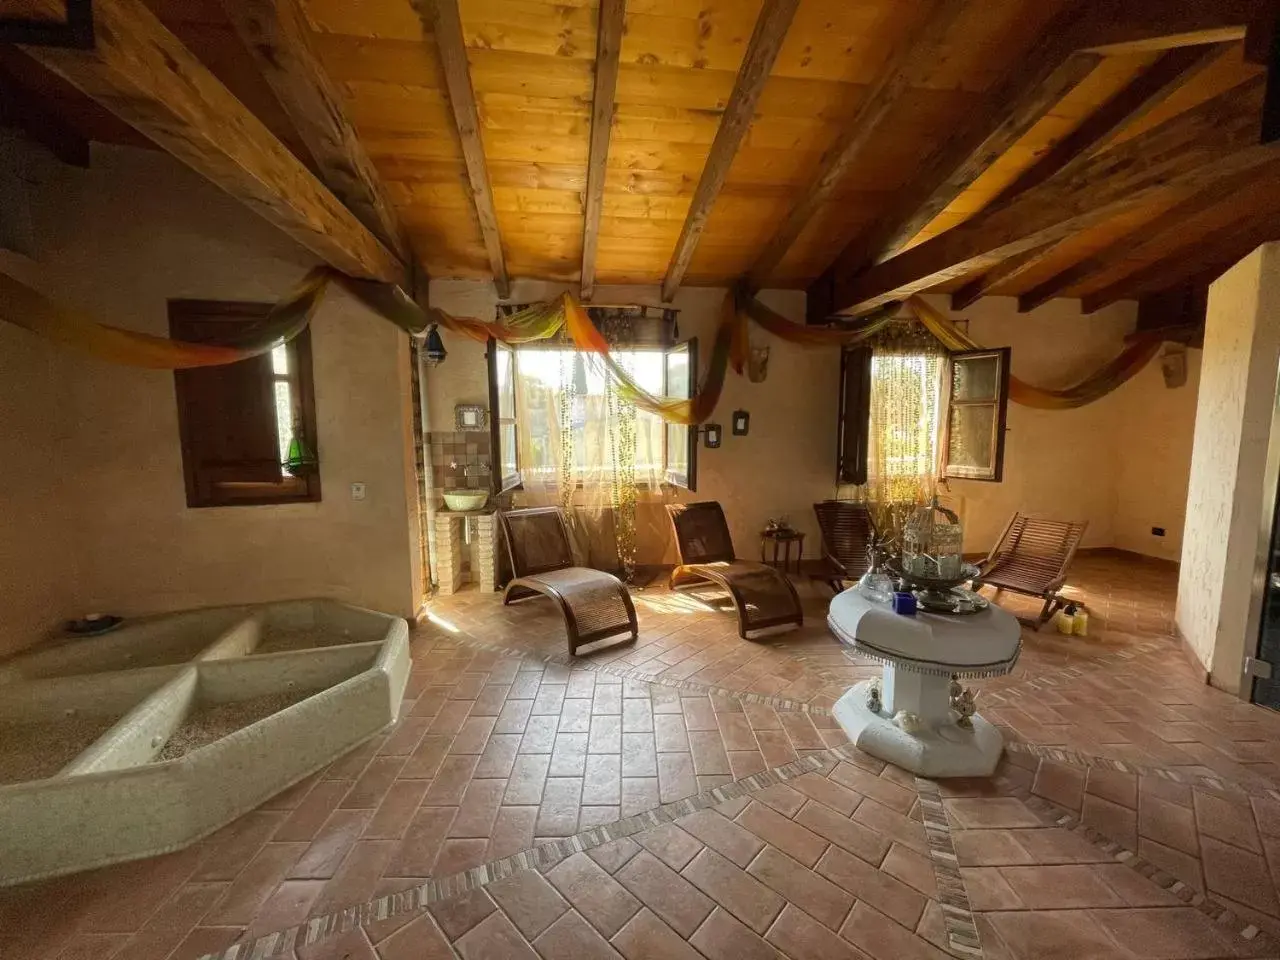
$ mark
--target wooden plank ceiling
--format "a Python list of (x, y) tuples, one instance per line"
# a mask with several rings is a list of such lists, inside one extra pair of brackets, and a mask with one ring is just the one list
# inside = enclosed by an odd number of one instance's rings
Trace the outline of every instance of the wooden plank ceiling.
[[(1280, 237), (1280, 191), (1270, 155), (1253, 155), (1223, 183), (1196, 173), (1220, 149), (1239, 158), (1241, 133), (1187, 120), (1252, 80), (1255, 99), (1264, 67), (1244, 58), (1246, 26), (1270, 24), (1268, 0), (1134, 0), (1121, 6), (1089, 0), (607, 0), (603, 13), (610, 28), (601, 42), (599, 0), (255, 0), (252, 16), (267, 16), (274, 3), (302, 10), (290, 45), (305, 67), (290, 77), (273, 76), (274, 54), (245, 46), (256, 30), (243, 11), (233, 27), (220, 0), (143, 0), (159, 19), (282, 144), (394, 247), (402, 236), (430, 275), (507, 279), (527, 277), (600, 284), (730, 285), (805, 287), (825, 310), (858, 309), (914, 289), (1020, 296), (1026, 308), (1050, 296), (1084, 296), (1086, 305), (1201, 278), (1247, 243)], [(1103, 156), (1145, 155), (1149, 143), (1181, 178), (1164, 187), (1156, 170), (1130, 204), (1096, 186), (1108, 202), (1103, 216), (1080, 216), (1069, 230), (1043, 231), (1021, 246), (1003, 225), (1002, 209), (1041, 209), (1050, 197), (1088, 205), (1096, 185), (1078, 178), (1116, 174)], [(136, 135), (12, 47), (0, 46), (0, 80), (19, 86), (86, 139), (137, 142)], [(334, 94), (337, 104), (320, 128), (330, 146), (316, 146), (317, 130), (297, 111)], [(1164, 124), (1181, 116), (1188, 140), (1169, 146)], [(361, 169), (354, 203), (343, 157)], [(943, 270), (953, 249), (972, 268)], [(745, 103), (745, 134), (728, 129)], [(958, 244), (970, 234), (995, 254)], [(1202, 234), (1214, 250), (1188, 251)], [(919, 262), (925, 281), (903, 273)], [(1254, 32), (1249, 49), (1270, 49)], [(376, 225), (358, 207), (372, 204)]]

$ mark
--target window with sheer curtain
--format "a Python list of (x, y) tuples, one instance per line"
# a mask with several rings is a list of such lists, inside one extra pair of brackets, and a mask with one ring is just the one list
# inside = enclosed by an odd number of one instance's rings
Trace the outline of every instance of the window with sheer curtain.
[[(612, 472), (625, 462), (642, 485), (660, 483), (664, 466), (664, 423), (654, 414), (636, 409), (613, 390), (603, 365), (576, 350), (527, 348), (516, 350), (516, 404), (521, 413), (519, 436), (521, 478), (526, 487), (533, 483), (548, 483), (566, 479), (578, 486), (612, 482)], [(664, 359), (662, 351), (614, 351), (614, 359), (630, 373), (642, 388), (657, 395), (664, 392)]]

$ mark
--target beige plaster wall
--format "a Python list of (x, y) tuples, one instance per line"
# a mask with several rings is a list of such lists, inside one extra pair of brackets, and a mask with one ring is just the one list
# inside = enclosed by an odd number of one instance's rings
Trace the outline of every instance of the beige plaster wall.
[[(1176, 562), (1181, 556), (1200, 376), (1202, 349), (1186, 350), (1187, 381), (1183, 387), (1166, 387), (1158, 357), (1115, 393), (1117, 412), (1112, 427), (1114, 476), (1113, 545), (1119, 548)], [(1165, 535), (1161, 538), (1150, 533), (1153, 527), (1164, 527)]]
[[(312, 332), (323, 501), (315, 504), (199, 509), (186, 508), (172, 374), (110, 365), (65, 351), (12, 328), (0, 329), (0, 442), (16, 456), (0, 456), (0, 524), (5, 533), (0, 562), (0, 594), (7, 598), (2, 645), (12, 648), (35, 639), (40, 628), (89, 609), (133, 614), (203, 605), (325, 594), (404, 616), (416, 612), (416, 514), (409, 446), (410, 381), (408, 338), (340, 292), (333, 292), (317, 313)], [(300, 279), (313, 260), (287, 237), (162, 153), (102, 147), (88, 172), (47, 163), (36, 187), (37, 262), (9, 256), (0, 265), (68, 305), (90, 309), (105, 322), (167, 336), (167, 298), (275, 300)], [(367, 484), (367, 500), (352, 502), (348, 488), (354, 480)]]
[[(1176, 391), (1165, 388), (1157, 365), (1151, 365), (1137, 378), (1103, 400), (1075, 411), (1044, 411), (1010, 405), (1004, 482), (952, 481), (950, 502), (958, 505), (966, 526), (966, 550), (988, 550), (1014, 510), (1089, 520), (1087, 546), (1119, 546), (1159, 556), (1177, 557), (1185, 498), (1196, 379)], [(835, 494), (834, 449), (839, 360), (836, 350), (805, 350), (753, 329), (752, 336), (771, 343), (769, 378), (760, 385), (730, 374), (714, 419), (727, 428), (721, 449), (700, 449), (698, 498), (719, 499), (726, 507), (739, 555), (756, 556), (759, 529), (769, 517), (784, 513), (807, 534), (806, 556), (818, 556), (819, 543), (811, 503)], [(952, 317), (968, 321), (970, 334), (984, 345), (1013, 347), (1013, 372), (1034, 384), (1057, 388), (1074, 384), (1112, 358), (1136, 320), (1136, 304), (1125, 301), (1091, 315), (1081, 315), (1077, 300), (1058, 300), (1028, 314), (1019, 314), (1013, 298), (987, 298)], [(483, 346), (445, 333), (450, 359), (428, 374), (432, 429), (451, 430), (454, 403), (488, 403)], [(431, 303), (451, 313), (492, 319), (496, 300), (488, 284), (462, 280), (431, 282)], [(682, 338), (695, 334), (709, 346), (723, 289), (685, 288), (676, 297)], [(670, 559), (661, 509), (641, 510), (641, 562)], [(596, 296), (600, 302), (660, 302), (658, 289), (647, 287), (605, 287)], [(766, 291), (764, 298), (794, 320), (803, 319), (803, 297), (794, 291)], [(524, 282), (515, 286), (516, 301), (541, 299), (561, 292), (562, 286)], [(745, 438), (726, 433), (732, 410), (742, 408), (751, 411), (751, 433)], [(1138, 534), (1154, 525), (1167, 527), (1164, 541)], [(931, 297), (932, 304), (947, 312), (947, 298)]]
[[(990, 548), (1015, 510), (1047, 516), (1088, 520), (1084, 546), (1112, 546), (1176, 561), (1180, 551), (1199, 367), (1199, 350), (1188, 351), (1188, 381), (1182, 388), (1166, 388), (1157, 362), (1150, 363), (1137, 376), (1097, 402), (1073, 410), (1040, 410), (1010, 403), (1004, 477), (1000, 484), (951, 480), (950, 487), (966, 525), (966, 550), (981, 552)], [(946, 298), (925, 298), (954, 319), (968, 321), (969, 334), (983, 346), (1012, 347), (1012, 374), (1036, 386), (1059, 389), (1076, 383), (1114, 357), (1136, 322), (1136, 302), (1123, 301), (1089, 315), (1080, 312), (1078, 299), (1056, 299), (1029, 313), (1018, 314), (1015, 298), (989, 296), (963, 311), (950, 312)], [(1165, 538), (1151, 536), (1152, 526), (1166, 528)]]
[[(1110, 546), (1113, 538), (1113, 475), (1111, 436), (1114, 396), (1078, 409), (1061, 411), (1038, 410), (1010, 403), (1003, 482), (950, 481), (952, 497), (958, 504), (966, 528), (965, 550), (983, 553), (992, 546), (1014, 511), (1067, 519), (1088, 520), (1086, 546)], [(967, 320), (969, 335), (985, 347), (1011, 347), (1012, 374), (1035, 385), (1054, 389), (1073, 384), (1113, 357), (1123, 337), (1136, 323), (1136, 305), (1126, 301), (1089, 315), (1080, 314), (1078, 300), (1054, 300), (1029, 313), (1019, 315), (1015, 297), (987, 297), (962, 312), (950, 312), (946, 298), (929, 297), (930, 302), (956, 320)]]
[[(811, 504), (835, 493), (834, 445), (839, 362), (837, 350), (803, 350), (753, 329), (753, 342), (770, 343), (769, 378), (759, 385), (730, 373), (714, 418), (725, 428), (720, 449), (699, 448), (697, 493), (668, 499), (715, 499), (724, 505), (739, 556), (758, 557), (759, 532), (770, 517), (786, 515), (798, 529), (807, 532), (806, 556), (818, 556), (819, 542)], [(432, 429), (451, 429), (455, 403), (488, 403), (484, 346), (444, 332), (448, 359), (427, 374)], [(704, 364), (711, 346), (724, 289), (682, 287), (672, 305), (678, 310), (681, 339), (698, 336)], [(491, 285), (466, 280), (435, 280), (430, 285), (431, 304), (453, 314), (492, 319), (496, 301)], [(659, 502), (642, 504), (638, 518), (638, 559), (645, 564), (674, 560), (665, 511)], [(662, 303), (658, 287), (607, 286), (597, 289), (596, 302)], [(795, 291), (765, 291), (761, 297), (792, 320), (804, 320), (804, 294)], [(562, 285), (518, 281), (513, 290), (514, 301), (545, 299), (564, 290)], [(750, 433), (743, 438), (729, 433), (731, 411), (744, 408), (751, 413)]]
[(1243, 656), (1254, 645), (1247, 626), (1260, 519), (1264, 509), (1263, 480), (1277, 385), (1277, 362), (1280, 357), (1280, 245), (1269, 244), (1254, 251), (1213, 283), (1210, 289), (1189, 489), (1189, 508), (1182, 550), (1176, 618), (1179, 629), (1216, 686), (1238, 693)]

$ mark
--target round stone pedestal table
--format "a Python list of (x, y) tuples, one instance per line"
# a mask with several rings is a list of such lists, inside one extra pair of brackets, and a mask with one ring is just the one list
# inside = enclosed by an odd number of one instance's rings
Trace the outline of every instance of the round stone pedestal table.
[[(869, 658), (884, 664), (879, 711), (868, 706), (873, 680), (864, 681), (851, 688), (835, 703), (834, 715), (853, 743), (865, 752), (925, 777), (986, 776), (994, 772), (1004, 746), (999, 731), (979, 715), (971, 716), (969, 725), (961, 725), (950, 703), (950, 680), (1004, 675), (1014, 667), (1021, 649), (1020, 627), (1015, 617), (995, 605), (971, 615), (941, 615), (922, 612), (913, 617), (895, 614), (888, 603), (870, 600), (855, 586), (834, 597), (829, 607), (828, 624), (837, 638)], [(897, 713), (914, 714), (919, 721), (905, 729), (893, 720)]]

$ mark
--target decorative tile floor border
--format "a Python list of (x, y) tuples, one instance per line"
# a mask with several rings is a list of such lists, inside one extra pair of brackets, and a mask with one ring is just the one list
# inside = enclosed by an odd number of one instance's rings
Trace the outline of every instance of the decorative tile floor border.
[(1174, 638), (1170, 637), (1145, 642), (1129, 648), (1089, 659), (1080, 664), (1062, 668), (1040, 676), (1018, 681), (990, 690), (983, 690), (981, 696), (984, 702), (995, 703), (1010, 699), (1017, 699), (1029, 693), (1035, 693), (1059, 686), (1063, 682), (1081, 678), (1096, 668), (1133, 660), (1169, 644)]
[(954, 847), (950, 822), (945, 810), (937, 782), (916, 776), (915, 782), (931, 860), (933, 864), (944, 925), (950, 950), (956, 956), (981, 960), (983, 953), (979, 935)]
[(1154, 777), (1222, 793), (1234, 793), (1280, 801), (1280, 789), (1255, 785), (1244, 784), (1224, 778), (1192, 773), (1173, 767), (1158, 767), (1142, 765), (1118, 759), (1085, 754), (1059, 747), (1043, 746), (1026, 741), (1006, 740), (1005, 747), (1007, 752), (1018, 753), (1079, 767), (1107, 769), (1142, 776)]
[(1011, 796), (1020, 800), (1047, 825), (1054, 826), (1079, 834), (1099, 848), (1116, 862), (1124, 864), (1215, 922), (1227, 928), (1246, 941), (1254, 941), (1262, 936), (1265, 944), (1267, 935), (1257, 926), (1241, 919), (1229, 909), (1182, 881), (1172, 876), (1124, 845), (1086, 825), (1072, 812), (1030, 792), (1029, 788), (1014, 784), (1004, 778), (996, 778), (996, 782)]
[(639, 668), (621, 668), (608, 664), (595, 663), (567, 654), (538, 652), (480, 640), (467, 633), (447, 634), (446, 641), (459, 645), (544, 663), (552, 663), (612, 676), (625, 680), (639, 681), (672, 689), (726, 698), (735, 698), (744, 703), (767, 705), (779, 710), (810, 713), (815, 715), (832, 716), (832, 710), (785, 698), (739, 691), (689, 680), (678, 680), (655, 677)]
[(792, 762), (608, 824), (596, 826), (572, 836), (545, 842), (525, 851), (442, 878), (435, 879), (359, 904), (309, 919), (298, 925), (264, 935), (254, 941), (237, 943), (219, 953), (203, 955), (199, 960), (264, 960), (286, 950), (307, 946), (323, 939), (390, 918), (418, 912), (429, 904), (484, 886), (523, 870), (551, 867), (567, 857), (640, 832), (730, 800), (738, 799), (773, 785), (828, 768), (839, 760), (851, 760), (856, 754), (856, 747), (844, 745), (808, 755)]

